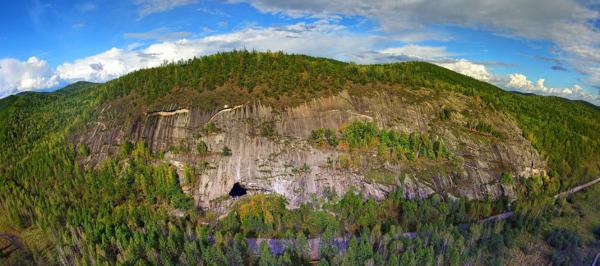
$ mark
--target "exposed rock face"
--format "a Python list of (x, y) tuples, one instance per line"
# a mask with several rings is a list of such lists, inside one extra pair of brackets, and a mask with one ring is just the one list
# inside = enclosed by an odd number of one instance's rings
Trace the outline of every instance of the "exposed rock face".
[[(509, 117), (484, 107), (475, 99), (455, 94), (435, 92), (424, 89), (393, 94), (378, 94), (353, 98), (347, 93), (307, 102), (298, 106), (280, 110), (254, 103), (207, 112), (185, 108), (141, 114), (130, 126), (111, 125), (109, 120), (90, 125), (91, 129), (77, 140), (86, 143), (93, 153), (90, 162), (96, 162), (114, 152), (123, 138), (134, 141), (143, 139), (154, 152), (168, 150), (172, 147), (181, 147), (179, 152), (167, 152), (164, 159), (176, 167), (181, 177), (185, 165), (200, 168), (193, 184), (181, 183), (185, 190), (193, 195), (198, 205), (205, 208), (216, 208), (229, 201), (228, 193), (237, 181), (250, 193), (271, 192), (285, 195), (291, 208), (317, 197), (329, 196), (333, 190), (341, 196), (352, 187), (366, 196), (382, 199), (398, 185), (403, 186), (407, 197), (425, 197), (434, 193), (471, 198), (497, 197), (512, 190), (503, 190), (498, 180), (502, 171), (524, 176), (543, 174), (544, 162), (531, 145), (521, 135), (521, 131)], [(354, 120), (372, 121), (382, 128), (390, 128), (404, 132), (426, 132), (440, 136), (455, 156), (452, 161), (425, 161), (390, 163), (377, 158), (377, 152), (361, 152), (354, 167), (345, 167), (338, 159), (348, 155), (347, 149), (339, 148), (321, 148), (313, 146), (308, 139), (315, 128), (328, 128), (338, 130)], [(500, 138), (470, 130), (475, 121), (486, 121), (499, 132)], [(369, 176), (373, 169), (395, 177), (390, 181), (382, 181)], [(201, 140), (209, 146), (210, 154), (200, 156), (194, 148)], [(453, 112), (449, 119), (441, 120), (438, 115), (443, 107), (451, 107)], [(220, 128), (218, 132), (207, 134), (204, 129), (209, 122)], [(264, 134), (260, 129), (265, 125), (272, 125), (274, 134)], [(231, 156), (220, 154), (225, 146), (231, 149)]]

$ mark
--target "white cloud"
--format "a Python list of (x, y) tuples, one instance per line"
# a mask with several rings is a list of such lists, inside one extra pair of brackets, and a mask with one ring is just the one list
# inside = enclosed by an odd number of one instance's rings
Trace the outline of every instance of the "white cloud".
[(489, 82), (494, 81), (494, 77), (488, 70), (484, 64), (480, 64), (474, 63), (464, 59), (461, 59), (456, 61), (448, 62), (436, 63), (441, 66), (470, 77), (484, 81)]
[(58, 85), (58, 78), (49, 66), (46, 61), (38, 59), (37, 57), (31, 57), (26, 61), (20, 61), (16, 59), (7, 58), (5, 59), (0, 59), (0, 98), (4, 97), (8, 95), (24, 91), (28, 91), (38, 89), (47, 88)]
[(86, 23), (82, 22), (78, 23), (76, 23), (71, 26), (72, 28), (76, 29), (80, 29), (86, 27)]
[(586, 78), (583, 80), (588, 83), (596, 86), (594, 87), (600, 87), (600, 65), (596, 65), (596, 66), (588, 64), (584, 64), (584, 65), (577, 66), (577, 70), (582, 73), (586, 75)]
[(446, 47), (440, 46), (435, 47), (431, 46), (409, 45), (405, 45), (407, 46), (388, 48), (384, 49), (379, 52), (386, 55), (401, 56), (405, 56), (410, 57), (415, 59), (426, 60), (438, 59), (442, 58), (446, 58), (452, 55), (452, 54), (446, 51)]
[[(371, 49), (376, 39), (350, 34), (340, 34), (338, 30), (344, 30), (341, 26), (331, 24), (324, 22), (318, 22), (313, 24), (300, 23), (283, 27), (271, 27), (265, 28), (251, 27), (232, 33), (212, 35), (197, 39), (160, 42), (141, 49), (124, 49), (114, 48), (102, 53), (59, 65), (56, 71), (61, 79), (69, 81), (84, 80), (101, 82), (112, 79), (138, 69), (157, 66), (165, 62), (176, 61), (233, 49), (253, 49), (262, 51), (271, 50), (281, 50), (291, 53), (300, 53), (318, 56), (341, 57), (352, 54), (358, 49)], [(315, 41), (307, 43), (309, 39)]]
[(160, 27), (146, 32), (124, 33), (124, 37), (127, 39), (151, 40), (157, 40), (162, 41), (175, 40), (185, 38), (190, 36), (191, 34), (190, 32), (178, 31), (172, 31), (168, 28), (164, 27)]
[(139, 7), (138, 12), (141, 18), (151, 14), (158, 13), (170, 10), (180, 6), (183, 6), (195, 3), (198, 1), (196, 0), (135, 0)]
[[(4, 75), (11, 80), (0, 83), (0, 88), (6, 95), (24, 89), (42, 89), (57, 85), (60, 82), (72, 82), (81, 80), (102, 82), (110, 80), (139, 69), (158, 66), (163, 63), (196, 57), (236, 49), (243, 49), (265, 51), (269, 50), (328, 57), (361, 63), (375, 63), (405, 60), (436, 60), (451, 55), (444, 47), (422, 46), (415, 45), (397, 46), (381, 50), (376, 49), (389, 41), (388, 37), (372, 34), (361, 34), (348, 31), (345, 27), (327, 20), (322, 20), (312, 23), (300, 23), (277, 27), (258, 27), (252, 26), (230, 33), (209, 35), (198, 39), (166, 40), (146, 46), (135, 42), (129, 45), (125, 49), (113, 48), (101, 53), (61, 64), (53, 71), (46, 63), (35, 58), (29, 63), (20, 63), (32, 69), (37, 65), (37, 79), (28, 78), (31, 71), (21, 75), (10, 74)], [(167, 30), (159, 30), (133, 35), (137, 38), (156, 38)], [(13, 72), (15, 67), (9, 67)], [(4, 67), (5, 73), (9, 68)]]
[(488, 70), (485, 64), (481, 63), (475, 63), (465, 59), (456, 60), (452, 59), (448, 59), (454, 54), (447, 51), (445, 46), (439, 46), (406, 45), (407, 46), (388, 48), (380, 50), (377, 57), (374, 57), (376, 61), (382, 62), (397, 61), (412, 61), (416, 60), (423, 61), (427, 61), (462, 74), (476, 79), (488, 82), (493, 82), (497, 80)]
[(291, 0), (287, 1), (269, 0), (246, 0), (262, 12), (281, 13), (296, 17), (302, 16), (357, 15), (376, 19), (384, 29), (392, 31), (409, 29), (430, 24), (445, 24), (456, 25), (473, 28), (485, 28), (506, 34), (515, 35), (528, 38), (549, 38), (555, 34), (551, 32), (560, 26), (564, 29), (581, 31), (575, 27), (589, 28), (588, 21), (600, 17), (599, 13), (574, 0), (547, 0), (542, 4), (534, 0), (505, 1), (487, 0), (474, 1), (470, 0), (439, 0), (435, 1), (423, 0), (383, 0), (379, 1), (357, 0)]
[(61, 79), (69, 81), (84, 80), (101, 82), (109, 80), (138, 69), (157, 66), (167, 61), (176, 61), (234, 49), (243, 49), (265, 51), (269, 50), (328, 57), (361, 63), (377, 63), (404, 60), (437, 60), (452, 55), (443, 47), (410, 45), (394, 47), (381, 50), (375, 48), (388, 40), (378, 35), (365, 35), (347, 31), (343, 26), (324, 20), (309, 24), (301, 23), (280, 27), (249, 27), (236, 32), (212, 35), (196, 39), (185, 39), (177, 41), (163, 41), (138, 50), (136, 44), (130, 49), (124, 49), (113, 48), (103, 53), (69, 62), (61, 65), (57, 68), (57, 72)]
[(559, 88), (547, 87), (545, 84), (545, 79), (541, 78), (534, 82), (528, 79), (524, 74), (517, 73), (507, 75), (505, 87), (518, 90), (524, 92), (534, 93), (544, 95), (550, 95), (563, 97), (573, 99), (585, 100), (595, 104), (600, 104), (600, 96), (590, 94), (584, 90), (581, 86), (576, 84), (571, 87)]
[(518, 73), (513, 73), (515, 74), (509, 74), (508, 77), (508, 81), (506, 85), (507, 87), (511, 88), (520, 89), (531, 90), (533, 87), (532, 82), (528, 80), (526, 76), (522, 74)]
[(270, 50), (275, 51), (282, 50), (287, 52), (329, 57), (347, 61), (353, 61), (359, 63), (381, 63), (414, 60), (429, 61), (452, 70), (483, 81), (493, 82), (497, 80), (488, 70), (485, 64), (472, 62), (464, 59), (458, 60), (449, 59), (453, 54), (442, 46), (426, 46), (411, 44), (403, 46), (395, 46), (382, 49), (376, 49), (389, 40), (377, 35), (365, 35), (347, 31), (344, 26), (333, 24), (326, 20), (322, 20), (311, 24), (299, 23), (282, 27), (249, 27), (239, 31), (231, 33), (212, 35), (197, 39), (161, 42), (138, 50), (123, 50), (115, 48), (101, 54), (78, 60), (58, 66), (58, 72), (62, 80), (87, 80), (100, 82), (115, 78), (126, 73), (142, 68), (157, 66), (166, 61), (175, 61), (235, 49), (243, 49), (265, 51)]
[(97, 5), (95, 3), (89, 2), (82, 2), (84, 3), (77, 4), (75, 7), (79, 12), (84, 13), (93, 11), (97, 9)]
[(164, 41), (147, 46), (137, 43), (130, 44), (126, 49), (114, 48), (101, 53), (61, 64), (54, 71), (43, 61), (33, 57), (26, 62), (10, 59), (1, 60), (0, 79), (0, 97), (24, 90), (40, 89), (55, 86), (60, 82), (72, 82), (82, 80), (100, 82), (107, 81), (142, 68), (154, 67), (166, 62), (181, 60), (236, 49), (281, 51), (327, 57), (360, 63), (380, 63), (410, 60), (428, 61), (471, 77), (513, 89), (548, 95), (555, 95), (577, 99), (584, 99), (596, 103), (599, 101), (578, 86), (563, 89), (546, 87), (543, 78), (534, 83), (521, 74), (512, 74), (503, 78), (497, 77), (488, 69), (489, 63), (481, 62), (474, 62), (464, 59), (457, 60), (449, 58), (454, 55), (442, 46), (427, 46), (411, 44), (400, 46), (389, 46), (391, 37), (374, 34), (366, 34), (351, 32), (343, 26), (327, 20), (323, 20), (312, 23), (301, 23), (278, 27), (260, 27), (250, 26), (235, 32), (210, 35), (195, 39), (184, 39), (176, 41)]
[(75, 81), (82, 80), (100, 82), (110, 80), (133, 71), (141, 68), (155, 66), (149, 63), (149, 59), (152, 59), (152, 56), (145, 56), (138, 52), (131, 51), (115, 48), (113, 48), (105, 52), (92, 56), (76, 60), (71, 63), (65, 63), (57, 67), (56, 72), (62, 81)]
[[(592, 9), (593, 4), (588, 1), (568, 0), (513, 0), (509, 1), (487, 0), (474, 1), (470, 0), (382, 0), (378, 1), (358, 0), (291, 0), (287, 1), (269, 0), (241, 0), (251, 4), (262, 12), (283, 14), (294, 17), (311, 16), (323, 17), (330, 16), (360, 16), (372, 19), (378, 22), (383, 30), (388, 32), (425, 31), (428, 25), (446, 25), (487, 30), (507, 37), (550, 41), (565, 52), (563, 58), (583, 74), (589, 75), (587, 69), (600, 67), (600, 32), (595, 24), (600, 18), (600, 11)], [(585, 81), (592, 85), (600, 85), (599, 79), (593, 77)]]

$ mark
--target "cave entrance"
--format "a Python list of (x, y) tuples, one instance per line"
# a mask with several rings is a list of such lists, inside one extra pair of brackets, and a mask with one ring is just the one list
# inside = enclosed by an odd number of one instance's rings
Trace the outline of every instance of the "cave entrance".
[(230, 196), (236, 198), (234, 197), (239, 197), (247, 194), (247, 192), (245, 188), (238, 183), (240, 182), (236, 182), (229, 193)]

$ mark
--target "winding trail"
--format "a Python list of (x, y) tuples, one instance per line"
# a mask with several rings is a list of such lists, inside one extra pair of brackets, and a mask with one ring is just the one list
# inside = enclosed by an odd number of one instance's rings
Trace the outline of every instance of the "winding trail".
[(600, 178), (599, 178), (579, 186), (577, 186), (566, 191), (558, 194), (553, 197), (556, 199), (562, 197), (568, 196), (577, 192), (581, 190), (591, 186), (599, 182), (600, 182)]
[[(293, 245), (295, 240), (289, 239), (278, 239), (256, 238), (248, 238), (247, 241), (249, 247), (253, 250), (255, 254), (260, 254), (259, 246), (262, 242), (266, 242), (269, 246), (273, 254), (276, 255), (282, 254), (288, 246)], [(554, 199), (571, 195), (600, 182), (600, 178), (599, 178), (582, 185), (572, 188), (564, 192), (559, 193), (553, 196)], [(308, 240), (309, 246), (311, 250), (311, 260), (316, 261), (320, 260), (319, 253), (320, 255), (321, 238), (312, 238)], [(512, 211), (508, 211), (476, 221), (478, 223), (496, 222), (508, 219), (514, 214)], [(346, 237), (339, 237), (332, 240), (330, 244), (336, 246), (339, 250), (343, 250), (347, 249), (350, 238)], [(417, 236), (417, 232), (406, 232), (396, 236), (396, 239), (403, 238), (414, 238)], [(591, 266), (600, 266), (597, 264), (600, 259), (600, 254), (599, 252)]]
[[(577, 186), (568, 190), (564, 192), (559, 193), (553, 196), (554, 200), (559, 198), (564, 197), (571, 195), (600, 182), (600, 178), (598, 178), (582, 185)], [(506, 212), (486, 218), (478, 221), (478, 223), (483, 223), (491, 221), (499, 221), (504, 220), (510, 218), (513, 214), (512, 210), (508, 212)]]
[[(262, 242), (266, 242), (274, 255), (282, 254), (286, 249), (288, 247), (294, 244), (295, 240), (291, 239), (279, 239), (257, 238), (248, 238), (247, 240), (248, 246), (252, 249), (255, 254), (260, 254), (260, 245)], [(9, 255), (13, 252), (19, 250), (24, 250), (25, 247), (17, 237), (8, 233), (0, 232), (0, 237), (8, 240), (11, 244), (0, 251), (0, 257)], [(320, 254), (321, 238), (310, 238), (308, 241), (308, 245), (310, 249), (310, 254), (311, 260), (316, 261), (320, 260)], [(555, 199), (573, 194), (600, 182), (600, 178), (599, 178), (584, 184), (573, 188), (554, 196)], [(479, 223), (484, 223), (492, 221), (496, 222), (507, 219), (513, 215), (513, 212), (507, 212), (485, 218), (476, 222)], [(335, 246), (340, 250), (346, 250), (350, 239), (349, 237), (336, 237), (329, 243)], [(417, 232), (406, 232), (396, 236), (396, 239), (403, 238), (414, 238), (417, 236)], [(592, 266), (597, 266), (600, 259), (600, 253), (598, 253), (593, 261)], [(15, 249), (9, 250), (12, 245)]]

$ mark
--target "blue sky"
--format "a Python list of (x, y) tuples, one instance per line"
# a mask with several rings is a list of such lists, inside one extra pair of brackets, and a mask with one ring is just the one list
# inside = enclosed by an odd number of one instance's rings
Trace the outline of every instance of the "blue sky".
[(140, 68), (155, 66), (165, 62), (236, 49), (276, 50), (320, 56), (361, 63), (382, 63), (411, 60), (428, 61), (508, 89), (580, 99), (599, 104), (600, 70), (600, 9), (597, 1), (559, 0), (545, 0), (542, 6), (538, 0), (491, 1), (455, 0), (373, 1), (351, 0), (278, 1), (274, 0), (220, 1), (182, 0), (64, 1), (25, 0), (21, 1), (3, 1), (0, 11), (0, 97), (24, 91), (48, 91), (78, 80), (104, 82)]

